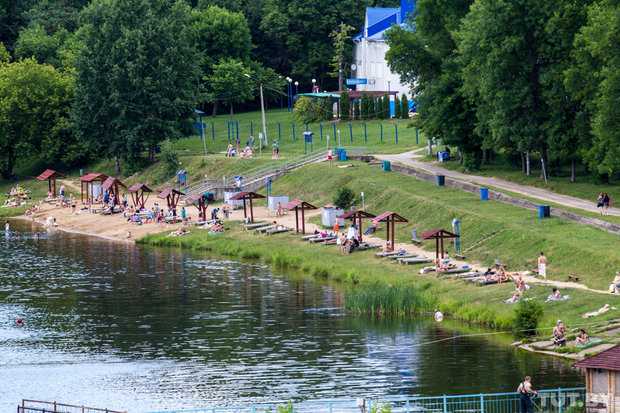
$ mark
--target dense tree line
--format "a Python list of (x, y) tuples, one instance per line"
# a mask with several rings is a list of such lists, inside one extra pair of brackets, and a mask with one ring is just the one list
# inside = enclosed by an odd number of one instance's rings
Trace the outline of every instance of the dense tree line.
[(439, 138), (447, 144), (457, 146), (468, 169), (478, 168), (487, 153), (502, 152), (521, 164), (524, 173), (530, 174), (532, 153), (541, 159), (543, 174), (560, 165), (570, 165), (573, 181), (577, 164), (583, 164), (594, 174), (607, 180), (620, 171), (620, 118), (618, 111), (620, 99), (620, 73), (617, 69), (620, 53), (617, 41), (620, 30), (620, 3), (616, 0), (553, 0), (545, 2), (530, 0), (418, 0), (416, 12), (408, 28), (397, 27), (390, 30), (388, 36), (390, 47), (387, 58), (390, 65), (413, 89), (418, 109), (420, 125), (429, 136)]

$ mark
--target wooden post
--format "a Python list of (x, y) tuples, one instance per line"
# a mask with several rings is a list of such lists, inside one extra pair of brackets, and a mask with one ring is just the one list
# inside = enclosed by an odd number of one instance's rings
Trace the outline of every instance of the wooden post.
[(362, 229), (362, 218), (361, 214), (358, 214), (357, 219), (358, 217), (358, 225), (359, 237), (359, 241), (362, 242), (362, 238), (363, 234)]
[(295, 210), (296, 226), (296, 233), (299, 233), (299, 223), (298, 210), (298, 206), (295, 206)]
[(305, 214), (303, 202), (301, 206), (301, 210), (302, 228), (302, 234), (306, 235), (305, 234)]
[(436, 260), (438, 263), (439, 259), (439, 238), (436, 238)]
[(443, 260), (444, 256), (444, 239), (442, 234), (440, 234), (441, 238), (440, 237), (441, 253), (441, 257)]
[(246, 201), (245, 196), (243, 199), (244, 218), (247, 218)]
[(391, 219), (391, 243), (393, 250), (395, 247), (395, 217), (392, 216)]
[[(391, 240), (390, 237), (390, 227), (389, 216), (386, 223), (386, 229), (387, 231), (386, 240), (389, 244)], [(393, 245), (390, 244), (388, 250), (392, 251), (393, 249)]]
[(250, 223), (252, 223), (254, 222), (253, 215), (253, 201), (251, 196), (249, 197), (250, 209)]

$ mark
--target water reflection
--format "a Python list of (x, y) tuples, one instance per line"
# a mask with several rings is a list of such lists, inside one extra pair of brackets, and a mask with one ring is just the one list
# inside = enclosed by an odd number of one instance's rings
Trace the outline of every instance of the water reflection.
[[(582, 379), (563, 362), (522, 353), (479, 337), (422, 345), (456, 333), (428, 322), (375, 322), (343, 315), (341, 294), (332, 288), (300, 278), (276, 277), (266, 266), (215, 259), (177, 251), (138, 248), (84, 237), (58, 233), (34, 237), (33, 229), (22, 223), (18, 234), (0, 242), (0, 411), (11, 409), (20, 398), (51, 399), (138, 411), (180, 407), (194, 407), (220, 401), (239, 403), (253, 401), (370, 396), (390, 394), (438, 394), (512, 390), (525, 372), (534, 374), (536, 383), (543, 386), (576, 385)], [(26, 319), (26, 328), (14, 327), (15, 317)]]

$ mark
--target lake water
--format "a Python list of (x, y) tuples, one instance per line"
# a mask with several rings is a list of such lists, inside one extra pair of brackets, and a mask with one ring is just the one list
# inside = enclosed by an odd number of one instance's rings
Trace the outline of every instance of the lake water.
[[(15, 233), (0, 240), (0, 412), (13, 411), (21, 398), (48, 400), (138, 412), (260, 401), (366, 397), (401, 394), (430, 395), (506, 391), (513, 391), (524, 374), (534, 375), (536, 387), (549, 387), (583, 385), (582, 377), (564, 361), (518, 351), (504, 344), (509, 338), (469, 337), (434, 343), (430, 342), (462, 333), (428, 319), (399, 322), (372, 321), (343, 314), (343, 295), (334, 287), (275, 273), (269, 267), (254, 263), (229, 261), (173, 250), (137, 247), (59, 232), (48, 234), (23, 222), (13, 222)], [(16, 317), (25, 319), (25, 328), (15, 327)]]

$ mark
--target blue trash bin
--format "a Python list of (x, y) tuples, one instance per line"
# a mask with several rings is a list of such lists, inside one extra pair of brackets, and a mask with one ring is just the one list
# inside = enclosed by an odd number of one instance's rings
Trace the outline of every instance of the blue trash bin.
[(538, 208), (538, 218), (541, 219), (550, 217), (550, 206), (546, 205), (539, 205)]
[(445, 176), (443, 175), (438, 175), (437, 174), (436, 179), (437, 186), (445, 186)]
[(339, 157), (339, 161), (347, 161), (347, 154), (345, 149), (343, 148), (340, 149)]
[(480, 199), (483, 201), (488, 201), (489, 199), (489, 190), (490, 189), (482, 187), (484, 188), (480, 188)]
[(382, 168), (384, 172), (388, 172), (391, 171), (391, 162), (387, 160), (383, 160), (382, 164)]

